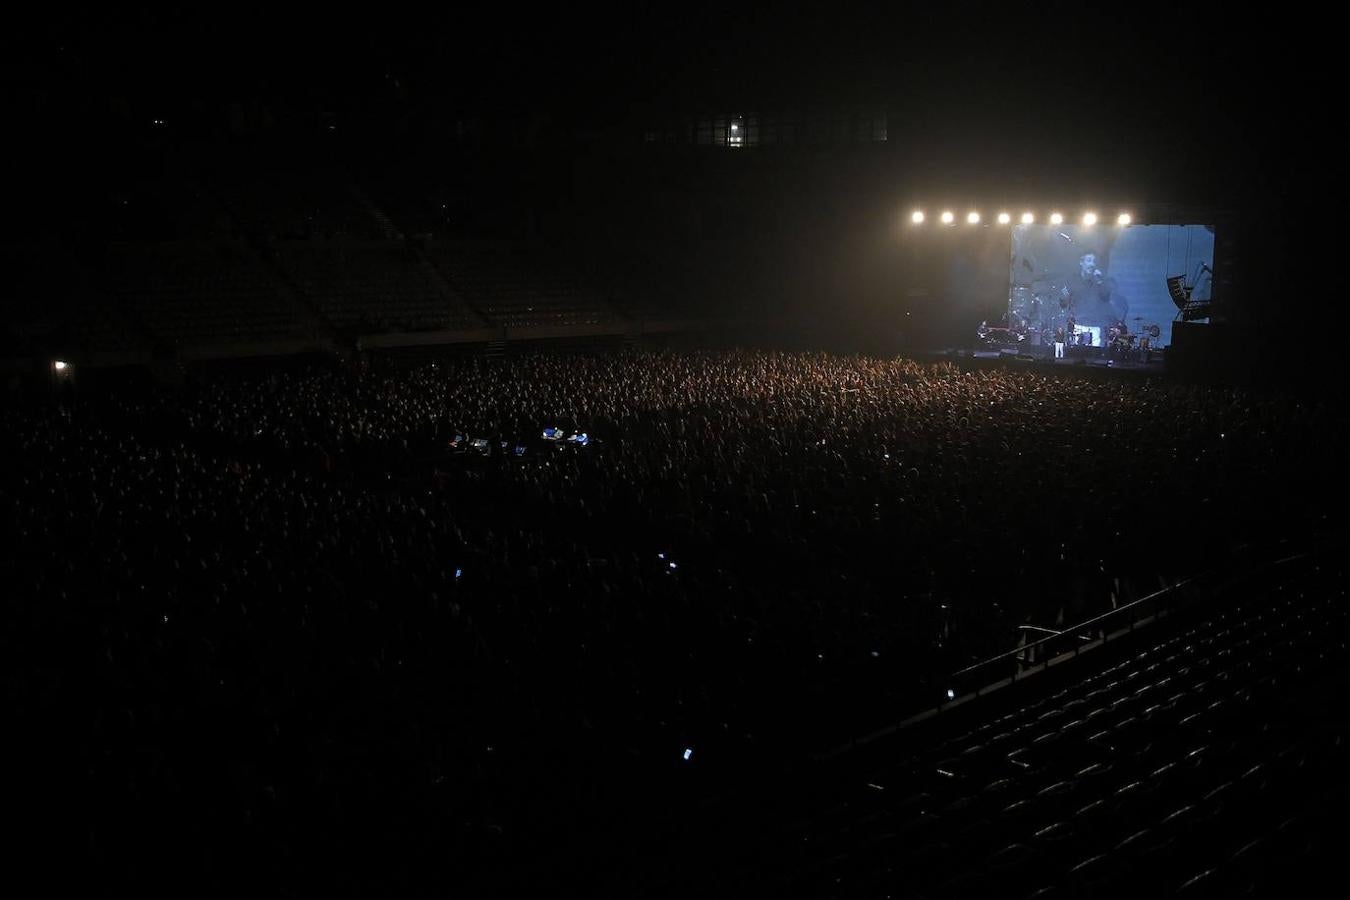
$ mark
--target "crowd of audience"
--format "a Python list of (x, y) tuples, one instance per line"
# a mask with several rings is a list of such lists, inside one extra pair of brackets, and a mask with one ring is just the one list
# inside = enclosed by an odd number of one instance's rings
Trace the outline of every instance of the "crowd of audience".
[[(80, 399), (62, 406), (0, 410), (0, 521), (5, 543), (7, 690), (41, 778), (33, 784), (102, 865), (141, 878), (157, 865), (148, 845), (227, 884), (237, 860), (248, 857), (288, 885), (315, 853), (342, 854), (352, 867), (397, 856), (407, 872), (435, 870), (444, 884), (470, 884), (502, 859), (544, 844), (559, 826), (622, 807), (642, 778), (683, 778), (694, 766), (717, 772), (830, 745), (936, 698), (947, 672), (1016, 644), (1019, 625), (1075, 621), (1220, 561), (1240, 542), (1315, 528), (1334, 512), (1326, 475), (1344, 450), (1335, 413), (1294, 399), (1139, 379), (1087, 378), (825, 354), (722, 351), (453, 359), (411, 370), (326, 369), (204, 381), (173, 393)], [(164, 826), (152, 835), (124, 827), (127, 809), (154, 809)]]

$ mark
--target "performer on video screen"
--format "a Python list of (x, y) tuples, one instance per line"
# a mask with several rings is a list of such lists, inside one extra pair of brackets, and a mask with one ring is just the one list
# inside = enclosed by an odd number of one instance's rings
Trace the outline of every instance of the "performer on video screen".
[(1129, 307), (1127, 299), (1117, 291), (1117, 284), (1100, 266), (1102, 261), (1096, 252), (1091, 250), (1078, 257), (1079, 277), (1071, 292), (1075, 308), (1081, 313), (1100, 318), (1109, 317), (1107, 321), (1120, 321), (1126, 317)]

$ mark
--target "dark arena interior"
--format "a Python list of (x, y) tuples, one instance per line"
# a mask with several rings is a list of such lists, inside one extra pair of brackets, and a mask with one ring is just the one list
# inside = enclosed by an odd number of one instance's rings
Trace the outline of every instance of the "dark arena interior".
[(1325, 28), (1281, 10), (1030, 7), (747, 12), (642, 6), (617, 15), (569, 10), (157, 8), (31, 10), (11, 23), (4, 56), (9, 164), (0, 248), (0, 507), (7, 894), (48, 895), (735, 898), (1333, 897), (1350, 895), (1339, 856), (1347, 804), (1346, 434), (1334, 180), (1342, 169), (1321, 96), (1337, 58)]

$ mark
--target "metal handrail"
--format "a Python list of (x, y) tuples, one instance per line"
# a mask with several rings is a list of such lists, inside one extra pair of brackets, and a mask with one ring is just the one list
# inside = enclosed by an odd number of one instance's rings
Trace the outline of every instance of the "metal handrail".
[(1203, 576), (1194, 576), (1163, 588), (1111, 610), (1044, 637), (978, 662), (952, 673), (951, 679), (960, 679), (979, 669), (992, 666), (1009, 659), (1030, 654), (1034, 656), (1036, 650), (1066, 636), (1088, 630), (1098, 630), (1095, 626), (1110, 619), (1121, 617), (1128, 612), (1142, 605), (1179, 590), (1195, 582)]
[[(1107, 641), (1118, 631), (1132, 631), (1151, 616), (1141, 615), (1131, 618), (1128, 625), (1110, 633), (1102, 626), (1109, 621), (1114, 621), (1148, 604), (1171, 598), (1181, 591), (1223, 574), (1233, 577), (1234, 572), (1223, 573), (1215, 568), (1185, 579), (1116, 608), (1069, 627), (1060, 632), (969, 665), (951, 674), (943, 687), (945, 696), (919, 709), (906, 718), (864, 736), (858, 736), (817, 756), (817, 760), (827, 760), (855, 750), (994, 690), (1017, 681), (1026, 674), (1039, 671), (1063, 657), (1076, 657), (1080, 652)], [(1015, 660), (1025, 666), (1010, 677), (992, 678), (958, 694), (955, 688), (973, 674)], [(1053, 642), (1068, 638), (1085, 637), (1085, 632), (1100, 632), (1101, 638), (1075, 641), (1072, 650), (1056, 654), (1047, 654), (1042, 662), (1027, 663), (1027, 652), (1049, 647)], [(1242, 574), (1246, 576), (1318, 554), (1317, 545), (1307, 550), (1245, 567)], [(1167, 614), (1167, 610), (1155, 609), (1152, 618)]]
[[(1013, 660), (1029, 665), (1039, 665), (1028, 661), (1035, 659), (1049, 660), (1060, 654), (1041, 655), (1042, 650), (1049, 651), (1054, 643), (1068, 637), (1100, 632), (1105, 637), (1108, 633), (1104, 623), (1118, 621), (1147, 604), (1171, 597), (1184, 589), (1216, 576), (1217, 571), (1213, 569), (1185, 579), (1069, 627), (1061, 631), (1000, 653), (965, 667), (951, 674), (950, 679), (952, 683), (967, 681), (971, 674)], [(1248, 570), (1247, 574), (1273, 568), (1309, 556), (1312, 551), (1305, 551), (1260, 564)], [(1128, 628), (1132, 629), (1147, 616), (1131, 617)], [(1081, 642), (1074, 644), (1072, 652), (1076, 655), (1084, 646)], [(1163, 610), (1156, 610), (1153, 615), (1163, 614)]]

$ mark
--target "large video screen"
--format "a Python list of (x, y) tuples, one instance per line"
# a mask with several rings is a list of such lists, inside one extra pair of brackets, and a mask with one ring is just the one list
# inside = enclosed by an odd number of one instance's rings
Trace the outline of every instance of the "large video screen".
[(1013, 227), (1009, 288), (1008, 326), (1044, 345), (1058, 340), (1100, 348), (1119, 335), (1140, 336), (1155, 348), (1171, 345), (1173, 324), (1178, 312), (1167, 279), (1183, 288), (1192, 303), (1211, 300), (1215, 241), (1213, 228), (1202, 225), (1104, 225), (1084, 226), (1033, 224)]

